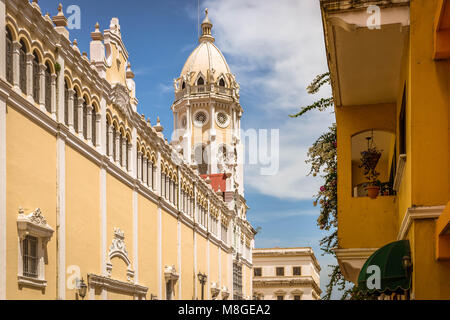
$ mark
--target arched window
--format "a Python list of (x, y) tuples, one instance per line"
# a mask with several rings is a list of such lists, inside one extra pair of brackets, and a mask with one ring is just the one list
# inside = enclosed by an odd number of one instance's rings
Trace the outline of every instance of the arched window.
[(219, 82), (219, 86), (224, 87), (225, 87), (225, 82), (223, 78), (221, 78)]
[(204, 175), (208, 174), (208, 157), (206, 149), (206, 147), (202, 145), (198, 145), (195, 149), (195, 153), (194, 154), (195, 160), (198, 166), (199, 173), (200, 175)]
[(130, 161), (128, 151), (129, 150), (130, 142), (127, 136), (126, 138), (126, 148), (125, 155), (126, 157), (125, 166), (127, 170), (130, 170), (129, 163), (129, 159)]
[(50, 67), (48, 63), (46, 63), (45, 66), (46, 66), (45, 75), (45, 107), (48, 113), (49, 112), (50, 114), (51, 110), (51, 71)]
[(24, 93), (27, 93), (27, 79), (26, 70), (27, 58), (26, 53), (27, 55), (27, 50), (26, 46), (23, 41), (19, 41), (21, 46), (19, 50), (19, 65), (20, 83), (19, 83), (21, 91)]
[(77, 90), (76, 89), (74, 95), (73, 99), (74, 103), (73, 104), (73, 124), (76, 132), (78, 132), (78, 121), (79, 123), (78, 114), (78, 105), (79, 95)]
[(198, 86), (203, 85), (204, 85), (204, 81), (203, 77), (199, 77), (199, 79), (197, 81), (197, 85), (200, 85)]
[(64, 122), (68, 127), (69, 120), (68, 122), (69, 104), (69, 89), (67, 83), (67, 81), (65, 81), (64, 92)]
[(6, 28), (6, 78), (8, 82), (12, 84), (13, 82), (13, 43), (12, 45), (13, 40), (12, 35), (8, 28)]
[(88, 113), (87, 106), (87, 101), (86, 97), (84, 97), (83, 108), (83, 120), (82, 118), (83, 124), (83, 135), (84, 139), (87, 139), (87, 111)]
[(182, 87), (183, 91), (186, 87), (186, 84), (183, 80)]
[(91, 135), (93, 145), (96, 146), (97, 136), (96, 126), (97, 122), (97, 113), (96, 108), (93, 104), (91, 120), (92, 125), (91, 126), (92, 137)]
[(39, 101), (40, 89), (40, 80), (39, 59), (35, 51), (33, 55), (34, 56), (33, 61), (33, 98), (35, 102), (41, 102)]

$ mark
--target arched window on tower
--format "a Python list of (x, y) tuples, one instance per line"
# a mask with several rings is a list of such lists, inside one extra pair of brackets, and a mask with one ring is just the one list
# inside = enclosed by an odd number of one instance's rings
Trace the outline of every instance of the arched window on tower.
[(184, 90), (186, 88), (186, 84), (183, 80), (182, 86), (182, 90)]
[(51, 71), (50, 67), (48, 63), (46, 63), (45, 66), (46, 66), (45, 75), (45, 107), (47, 111), (47, 112), (51, 113)]
[(198, 81), (197, 79), (197, 84), (198, 86), (203, 85), (204, 85), (204, 81), (203, 77), (199, 77)]
[(21, 46), (19, 50), (19, 57), (20, 55), (19, 61), (19, 65), (20, 83), (19, 83), (21, 91), (24, 93), (27, 93), (27, 76), (26, 72), (27, 58), (26, 53), (27, 55), (27, 49), (25, 44), (23, 41), (19, 41)]
[(7, 81), (11, 84), (13, 83), (13, 40), (12, 35), (8, 28), (6, 28), (6, 77)]
[(221, 87), (225, 87), (225, 82), (223, 78), (222, 77), (219, 81), (219, 86)]
[(39, 59), (36, 53), (34, 51), (33, 58), (33, 98), (35, 102), (39, 103), (40, 87), (40, 82)]
[(69, 90), (68, 86), (67, 81), (65, 81), (64, 92), (64, 122), (67, 127), (69, 122), (68, 120), (69, 118), (68, 113), (69, 115)]

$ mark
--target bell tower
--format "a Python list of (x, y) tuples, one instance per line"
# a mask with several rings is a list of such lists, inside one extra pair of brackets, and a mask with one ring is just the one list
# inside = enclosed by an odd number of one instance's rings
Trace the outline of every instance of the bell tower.
[(213, 25), (208, 16), (208, 12), (206, 8), (204, 20), (201, 25), (202, 31), (198, 45), (188, 58), (178, 78), (174, 80), (175, 100), (172, 105), (174, 128), (172, 139), (172, 144), (187, 163), (206, 179), (210, 179), (216, 192), (224, 192), (226, 198), (232, 196), (236, 191), (243, 197), (244, 193), (243, 178), (243, 150), (240, 138), (240, 125), (243, 109), (239, 101), (239, 86), (227, 63), (225, 58), (215, 44), (215, 39), (212, 34)]

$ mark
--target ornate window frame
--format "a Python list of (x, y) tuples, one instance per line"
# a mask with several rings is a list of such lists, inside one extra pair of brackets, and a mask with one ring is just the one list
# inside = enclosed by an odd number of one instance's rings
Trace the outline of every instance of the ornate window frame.
[[(215, 117), (215, 121), (218, 127), (225, 129), (229, 127), (231, 121), (231, 117), (230, 116), (227, 112), (223, 110), (219, 110), (218, 112), (217, 110)], [(226, 116), (226, 121), (223, 123), (222, 124), (219, 120), (219, 114), (222, 114)]]
[[(19, 286), (29, 286), (43, 289), (47, 286), (47, 282), (45, 279), (45, 253), (47, 244), (53, 236), (54, 231), (48, 224), (44, 216), (39, 208), (27, 215), (22, 208), (20, 208), (17, 220), (18, 236), (18, 280)], [(25, 276), (23, 268), (24, 261), (23, 259), (24, 255), (22, 243), (27, 236), (31, 236), (36, 238), (38, 242), (37, 245), (37, 278)]]
[(124, 232), (119, 228), (114, 228), (114, 237), (108, 253), (108, 259), (106, 265), (106, 270), (108, 276), (110, 279), (113, 267), (111, 259), (118, 257), (122, 259), (127, 265), (127, 279), (130, 283), (133, 281), (135, 274), (131, 261), (128, 256), (128, 254), (125, 243), (125, 239)]
[[(203, 109), (198, 109), (200, 110), (196, 110), (193, 116), (193, 120), (194, 126), (198, 128), (202, 128), (208, 124), (210, 120), (210, 116), (207, 110)], [(203, 122), (205, 123), (201, 123), (196, 120), (196, 118), (199, 113), (204, 113), (206, 117), (206, 120)]]
[[(179, 274), (178, 274), (174, 265), (172, 266), (165, 266), (164, 271), (164, 276), (166, 281), (166, 285), (171, 287), (170, 297), (167, 298), (167, 300), (172, 300), (173, 298), (175, 284), (176, 284), (179, 278)], [(166, 297), (168, 293), (169, 292), (166, 292)]]

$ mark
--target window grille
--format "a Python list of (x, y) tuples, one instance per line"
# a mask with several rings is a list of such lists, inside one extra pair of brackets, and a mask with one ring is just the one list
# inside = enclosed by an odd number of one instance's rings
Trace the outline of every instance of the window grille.
[(38, 242), (37, 238), (31, 236), (27, 236), (23, 241), (23, 274), (25, 277), (36, 278), (38, 277), (38, 261), (37, 254)]

